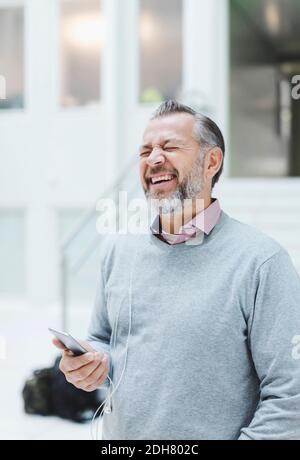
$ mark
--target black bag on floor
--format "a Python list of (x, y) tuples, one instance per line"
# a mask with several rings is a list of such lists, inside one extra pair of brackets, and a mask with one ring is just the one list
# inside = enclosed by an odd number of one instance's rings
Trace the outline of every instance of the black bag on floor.
[(71, 384), (66, 381), (65, 377), (59, 368), (60, 356), (55, 360), (54, 367), (37, 370), (33, 372), (33, 376), (26, 381), (22, 392), (24, 403), (24, 409), (27, 414), (46, 415), (54, 415), (66, 419), (81, 423), (92, 419), (95, 412), (102, 402), (98, 390), (90, 393), (76, 388)]

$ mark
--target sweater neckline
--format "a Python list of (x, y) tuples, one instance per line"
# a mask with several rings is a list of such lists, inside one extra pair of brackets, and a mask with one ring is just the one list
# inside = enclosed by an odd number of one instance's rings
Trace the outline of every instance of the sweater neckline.
[(148, 237), (150, 244), (155, 245), (161, 249), (168, 252), (183, 251), (187, 250), (188, 251), (197, 248), (202, 248), (206, 246), (210, 241), (214, 239), (229, 218), (228, 214), (221, 210), (219, 219), (217, 223), (209, 234), (209, 235), (204, 234), (204, 238), (202, 243), (198, 245), (188, 245), (184, 243), (173, 245), (171, 245), (163, 241), (153, 234), (149, 228)]

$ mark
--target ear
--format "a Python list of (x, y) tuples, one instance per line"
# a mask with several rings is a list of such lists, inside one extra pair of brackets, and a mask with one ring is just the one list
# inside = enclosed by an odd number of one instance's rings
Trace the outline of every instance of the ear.
[(208, 153), (206, 160), (207, 161), (206, 166), (206, 178), (211, 181), (220, 169), (222, 165), (223, 159), (223, 154), (222, 150), (218, 147), (213, 147)]

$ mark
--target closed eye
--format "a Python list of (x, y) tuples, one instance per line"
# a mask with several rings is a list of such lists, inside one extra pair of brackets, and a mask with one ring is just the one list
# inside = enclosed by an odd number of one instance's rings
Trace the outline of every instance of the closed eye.
[[(167, 147), (163, 147), (163, 150), (167, 152), (170, 152), (175, 151), (179, 149), (179, 147), (175, 146), (165, 146)], [(151, 153), (151, 151), (149, 150), (144, 150), (146, 151), (141, 151), (139, 155), (141, 158), (146, 157), (148, 157)]]
[(174, 146), (167, 146), (169, 147), (164, 147), (164, 150), (169, 151), (173, 151), (178, 149), (178, 147)]

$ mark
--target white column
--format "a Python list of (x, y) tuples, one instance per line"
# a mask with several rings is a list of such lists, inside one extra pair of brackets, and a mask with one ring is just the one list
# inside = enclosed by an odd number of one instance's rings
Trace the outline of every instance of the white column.
[[(184, 0), (184, 18), (183, 29), (184, 43), (183, 94), (187, 96), (187, 102), (194, 100), (197, 105), (217, 122), (223, 133), (228, 146), (228, 107), (229, 87), (228, 80), (229, 62), (228, 11), (229, 5), (228, 0)], [(228, 157), (227, 153), (225, 164), (225, 175), (227, 169)]]
[[(106, 149), (111, 157), (111, 168), (110, 178), (116, 178), (128, 165), (137, 148), (137, 143), (135, 143), (137, 129), (135, 121), (137, 111), (135, 95), (138, 79), (136, 64), (136, 51), (138, 39), (137, 14), (138, 0), (102, 0), (106, 25), (106, 42), (104, 50), (103, 75), (103, 94), (106, 117), (107, 135)], [(129, 185), (126, 180), (122, 185), (126, 189)]]
[(27, 109), (29, 121), (29, 144), (23, 152), (27, 157), (27, 181), (28, 185), (27, 196), (28, 207), (26, 215), (26, 226), (27, 292), (29, 302), (38, 306), (58, 299), (59, 293), (59, 249), (56, 225), (56, 214), (49, 204), (49, 175), (47, 170), (48, 160), (51, 155), (50, 142), (52, 126), (52, 115), (51, 111), (53, 94), (50, 90), (52, 86), (52, 66), (50, 50), (52, 46), (51, 37), (51, 31), (54, 24), (52, 13), (53, 1), (27, 0), (26, 19), (26, 41)]
[(214, 94), (216, 85), (216, 79), (215, 75), (216, 65), (215, 59), (217, 44), (217, 31), (215, 25), (217, 14), (215, 0), (185, 0), (184, 5), (183, 33), (184, 41), (183, 84), (183, 90), (184, 94), (191, 95), (197, 104), (210, 107), (213, 115), (216, 111)]
[(121, 139), (122, 135), (121, 130), (122, 104), (122, 93), (121, 89), (122, 71), (119, 60), (120, 23), (119, 16), (120, 3), (119, 0), (102, 0), (103, 8), (103, 13), (105, 20), (105, 42), (103, 52), (103, 100), (105, 113), (105, 117), (107, 129), (106, 133), (107, 135), (106, 150), (111, 159), (109, 167), (112, 168), (108, 175), (111, 178), (116, 178), (120, 170), (119, 153), (121, 146)]

